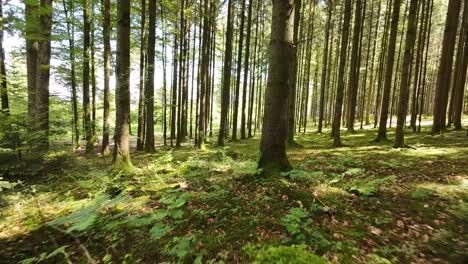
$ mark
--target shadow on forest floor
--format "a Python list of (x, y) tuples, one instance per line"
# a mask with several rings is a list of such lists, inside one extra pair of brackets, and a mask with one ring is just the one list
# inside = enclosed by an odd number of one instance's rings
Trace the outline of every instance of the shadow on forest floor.
[(189, 146), (171, 150), (162, 148), (155, 154), (133, 153), (134, 170), (131, 175), (111, 175), (111, 157), (76, 156), (61, 151), (50, 156), (27, 177), (16, 177), (14, 173), (4, 179), (11, 182), (20, 179), (23, 183), (10, 190), (3, 190), (0, 202), (0, 263), (65, 262), (80, 262), (92, 259), (101, 263), (156, 263), (165, 261), (186, 262), (250, 262), (269, 263), (281, 260), (287, 263), (325, 263), (323, 259), (335, 263), (465, 263), (468, 259), (467, 231), (468, 211), (468, 142), (465, 131), (432, 136), (425, 133), (407, 133), (407, 142), (412, 149), (393, 149), (390, 144), (369, 143), (375, 136), (375, 130), (358, 131), (352, 134), (344, 132), (343, 140), (348, 147), (334, 149), (328, 133), (297, 135), (297, 141), (304, 147), (289, 149), (288, 154), (295, 170), (268, 178), (260, 177), (256, 167), (259, 137), (229, 143), (222, 149), (208, 143), (207, 150), (196, 150)]

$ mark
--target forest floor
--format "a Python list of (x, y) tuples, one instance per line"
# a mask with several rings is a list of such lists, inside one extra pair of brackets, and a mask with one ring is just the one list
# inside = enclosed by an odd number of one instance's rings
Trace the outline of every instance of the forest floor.
[[(359, 130), (355, 133), (344, 133), (343, 140), (347, 147), (333, 149), (329, 133), (297, 135), (297, 142), (304, 147), (288, 149), (288, 155), (295, 170), (272, 177), (263, 177), (257, 170), (259, 137), (229, 143), (223, 149), (209, 143), (204, 151), (185, 146), (178, 149), (158, 149), (157, 153), (150, 155), (139, 152), (132, 153), (134, 169), (131, 175), (111, 174), (111, 158), (73, 154), (65, 151), (52, 151), (44, 162), (25, 161), (3, 165), (4, 180), (21, 183), (11, 189), (0, 190), (0, 263), (84, 263), (156, 263), (165, 262), (200, 263), (369, 263), (468, 263), (468, 143), (466, 131), (452, 131), (436, 136), (429, 135), (427, 126), (422, 133), (407, 133), (407, 143), (413, 148), (393, 149), (390, 143), (369, 143), (377, 135), (375, 130)], [(390, 129), (389, 138), (395, 136)]]

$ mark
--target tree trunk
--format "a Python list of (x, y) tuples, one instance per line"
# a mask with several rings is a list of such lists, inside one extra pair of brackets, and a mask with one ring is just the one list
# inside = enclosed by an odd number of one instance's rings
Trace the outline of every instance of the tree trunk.
[(114, 140), (115, 141), (114, 152), (114, 167), (118, 170), (129, 170), (132, 166), (130, 158), (130, 106), (130, 23), (130, 0), (122, 0), (118, 2), (118, 14), (117, 47), (116, 74), (116, 120)]
[(223, 71), (223, 84), (221, 100), (221, 113), (220, 128), (218, 136), (218, 145), (224, 146), (224, 142), (227, 130), (228, 132), (227, 120), (230, 102), (230, 87), (231, 83), (232, 63), (233, 39), (233, 33), (234, 13), (233, 0), (229, 0), (228, 5), (228, 10), (227, 25), (226, 34), (225, 53)]
[[(49, 145), (49, 89), (50, 69), (51, 47), (52, 15), (52, 0), (40, 0), (36, 5), (32, 4), (26, 4), (26, 38), (28, 89), (28, 112), (33, 124), (32, 129), (39, 134), (38, 148), (42, 150), (47, 150)], [(42, 11), (47, 9), (47, 13)]]
[(90, 35), (91, 23), (89, 15), (89, 5), (88, 0), (83, 0), (83, 20), (84, 18), (83, 27), (83, 75), (82, 79), (83, 99), (83, 107), (84, 121), (86, 145), (86, 153), (89, 154), (94, 151), (94, 142), (92, 130), (92, 126), (91, 111), (92, 113), (90, 98), (90, 39)]
[(252, 22), (252, 18), (253, 0), (249, 0), (249, 7), (248, 12), (247, 27), (246, 46), (244, 63), (243, 88), (242, 96), (241, 117), (241, 125), (240, 129), (241, 135), (241, 139), (246, 139), (246, 112), (245, 114), (247, 103), (247, 89), (248, 81), (250, 52), (251, 36), (251, 30), (250, 30)]
[(277, 172), (291, 169), (286, 153), (287, 128), (288, 120), (288, 108), (289, 86), (291, 77), (289, 73), (293, 46), (294, 17), (296, 5), (295, 0), (275, 0), (273, 3), (270, 52), (269, 64), (268, 83), (266, 92), (264, 116), (260, 153), (259, 168), (263, 168), (265, 173), (272, 174)]
[(417, 22), (416, 16), (418, 5), (418, 0), (411, 0), (409, 14), (408, 19), (408, 23), (406, 35), (404, 56), (401, 74), (400, 90), (398, 111), (396, 132), (395, 137), (395, 141), (394, 148), (400, 148), (405, 147), (404, 132), (405, 125), (406, 121), (406, 116), (408, 109), (409, 92), (410, 78), (410, 69), (413, 57), (413, 47), (415, 43), (416, 36)]
[(102, 148), (101, 153), (106, 155), (109, 151), (109, 138), (110, 134), (109, 127), (110, 99), (110, 87), (111, 65), (111, 45), (110, 41), (111, 23), (111, 5), (110, 0), (102, 0), (103, 8), (103, 31), (104, 53), (104, 88), (103, 107), (104, 105), (103, 114), (103, 131)]
[[(242, 7), (240, 16), (241, 22), (239, 32), (239, 39), (238, 50), (237, 57), (238, 55), (236, 69), (237, 69), (236, 82), (235, 92), (234, 97), (232, 129), (232, 139), (233, 141), (237, 140), (237, 133), (238, 125), (237, 127), (238, 118), (239, 100), (240, 84), (242, 64), (242, 57), (244, 33), (245, 16), (246, 0), (242, 0)], [(250, 29), (247, 30), (250, 31)]]
[[(455, 91), (454, 102), (454, 111), (453, 109), (454, 115), (453, 119), (454, 125), (456, 130), (462, 130), (462, 124), (461, 120), (463, 111), (463, 103), (465, 91), (465, 87), (467, 74), (468, 64), (468, 6), (465, 1), (463, 20), (463, 25), (462, 32), (464, 40), (464, 45), (463, 50), (462, 61), (460, 65), (460, 69), (458, 77), (455, 81), (456, 85), (454, 87)], [(462, 48), (461, 46), (458, 48)]]
[(449, 89), (451, 81), (451, 77), (456, 35), (461, 5), (462, 1), (456, 0), (449, 0), (448, 8), (447, 12), (443, 43), (441, 56), (438, 73), (437, 84), (435, 92), (433, 114), (434, 112), (432, 132), (433, 134), (440, 133), (446, 129), (446, 120), (448, 97)]
[(335, 104), (333, 123), (332, 129), (332, 133), (334, 140), (334, 146), (338, 147), (342, 146), (340, 135), (341, 122), (343, 103), (345, 80), (344, 81), (345, 74), (345, 70), (347, 55), (350, 23), (352, 7), (351, 6), (351, 0), (345, 0), (344, 19), (342, 30), (341, 48), (338, 74), (338, 85)]
[[(4, 33), (3, 28), (3, 22), (4, 21), (0, 22), (0, 79), (0, 88), (1, 104), (1, 108), (2, 112), (7, 113), (9, 112), (9, 102), (8, 98), (7, 81), (6, 75), (5, 60), (5, 51), (3, 47), (3, 37)], [(0, 0), (0, 17), (3, 18), (3, 4)]]
[(80, 148), (79, 122), (78, 109), (77, 87), (76, 74), (75, 52), (74, 25), (72, 21), (74, 17), (74, 8), (73, 1), (66, 2), (65, 0), (63, 2), (64, 13), (66, 20), (67, 36), (69, 40), (69, 45), (70, 67), (70, 79), (72, 100), (73, 114), (73, 118), (74, 140), (73, 145), (74, 149)]
[(154, 128), (154, 79), (155, 57), (156, 20), (156, 0), (149, 0), (149, 4), (148, 8), (149, 14), (148, 28), (147, 59), (147, 70), (145, 90), (146, 108), (146, 132), (145, 149), (147, 153), (152, 153), (155, 151)]
[(327, 21), (325, 27), (324, 49), (323, 53), (322, 66), (321, 78), (320, 91), (320, 101), (319, 112), (318, 127), (317, 132), (322, 134), (323, 121), (324, 117), (325, 105), (325, 94), (328, 89), (327, 85), (328, 63), (328, 59), (332, 60), (328, 56), (330, 34), (330, 30), (332, 14), (333, 7), (330, 1), (327, 4)]
[(393, 5), (393, 11), (389, 42), (387, 51), (388, 53), (385, 71), (386, 69), (381, 109), (379, 127), (378, 133), (377, 137), (375, 141), (387, 140), (387, 124), (390, 98), (394, 61), (396, 45), (399, 18), (400, 10), (401, 0), (394, 0)]
[(147, 69), (145, 63), (147, 56), (147, 49), (146, 26), (146, 0), (141, 0), (141, 8), (140, 41), (140, 45), (139, 72), (140, 70), (139, 79), (139, 90), (138, 113), (137, 141), (137, 150), (140, 151), (144, 149), (145, 141), (145, 135), (146, 107), (145, 89), (146, 79), (146, 74), (145, 70)]
[(360, 58), (359, 55), (359, 43), (361, 32), (361, 28), (362, 0), (356, 0), (355, 17), (354, 26), (352, 47), (351, 56), (351, 63), (349, 71), (349, 80), (348, 101), (349, 99), (347, 122), (347, 130), (350, 132), (354, 132), (354, 123), (356, 111), (357, 98), (359, 83), (359, 72), (360, 74), (359, 63)]

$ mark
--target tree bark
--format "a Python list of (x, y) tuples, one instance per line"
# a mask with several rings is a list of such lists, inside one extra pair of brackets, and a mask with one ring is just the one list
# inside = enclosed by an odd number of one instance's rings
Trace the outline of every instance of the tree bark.
[(110, 41), (111, 23), (111, 5), (110, 0), (102, 0), (103, 10), (103, 27), (104, 61), (104, 86), (103, 109), (103, 131), (102, 148), (101, 153), (106, 155), (109, 151), (109, 138), (110, 134), (109, 127), (110, 99), (110, 87), (111, 65), (111, 45)]
[(341, 122), (343, 103), (345, 80), (344, 81), (345, 74), (345, 70), (347, 55), (350, 23), (352, 7), (351, 6), (351, 0), (345, 0), (344, 19), (342, 30), (341, 48), (338, 75), (338, 87), (336, 93), (336, 97), (332, 130), (334, 142), (333, 146), (338, 147), (342, 146), (340, 134)]
[(156, 27), (156, 0), (149, 0), (149, 4), (148, 8), (149, 14), (148, 28), (147, 59), (147, 70), (145, 90), (146, 108), (146, 132), (145, 149), (147, 153), (152, 153), (155, 151), (154, 128), (154, 79), (155, 57), (155, 49)]
[(137, 150), (141, 151), (144, 149), (145, 141), (145, 134), (146, 106), (145, 90), (146, 78), (146, 74), (147, 66), (146, 68), (147, 52), (146, 17), (147, 14), (146, 9), (146, 0), (141, 0), (141, 8), (140, 41), (140, 45), (139, 72), (140, 70), (139, 79), (139, 90), (138, 113), (137, 141)]
[(228, 130), (227, 120), (230, 102), (230, 91), (232, 68), (232, 62), (233, 40), (233, 33), (234, 13), (233, 0), (228, 0), (228, 12), (226, 34), (225, 53), (223, 71), (223, 84), (221, 100), (221, 113), (220, 128), (218, 136), (218, 145), (224, 146), (225, 137)]
[(84, 122), (86, 145), (86, 153), (89, 154), (94, 151), (94, 143), (92, 127), (91, 111), (92, 113), (90, 98), (90, 37), (91, 23), (89, 15), (89, 5), (88, 0), (83, 0), (83, 20), (84, 18), (83, 27), (83, 74), (82, 78), (83, 100), (83, 108)]
[(395, 140), (394, 147), (399, 148), (405, 147), (404, 131), (406, 120), (406, 116), (408, 109), (409, 92), (410, 78), (410, 69), (413, 57), (413, 48), (415, 43), (416, 37), (417, 21), (416, 16), (418, 5), (418, 0), (411, 0), (409, 14), (408, 19), (408, 23), (406, 35), (404, 56), (401, 73), (400, 90), (396, 132), (395, 136)]
[(393, 69), (396, 45), (398, 27), (400, 10), (401, 0), (394, 0), (393, 4), (393, 15), (391, 25), (390, 36), (388, 46), (388, 55), (387, 57), (385, 79), (383, 93), (381, 108), (379, 127), (378, 133), (377, 137), (375, 141), (387, 140), (387, 124), (389, 108)]
[(433, 114), (434, 114), (432, 132), (433, 134), (440, 133), (446, 129), (446, 120), (448, 97), (449, 89), (451, 81), (453, 58), (455, 46), (456, 34), (461, 6), (462, 1), (456, 0), (449, 0), (443, 41), (442, 50), (438, 73), (437, 84), (435, 92)]
[[(1, 104), (1, 108), (2, 112), (7, 113), (9, 113), (9, 102), (8, 97), (7, 80), (5, 64), (5, 51), (3, 47), (3, 37), (4, 33), (3, 28), (3, 22), (4, 21), (0, 22), (0, 88)], [(3, 18), (3, 4), (0, 0), (0, 17)]]
[(277, 172), (291, 169), (286, 153), (287, 128), (288, 120), (288, 104), (290, 76), (289, 71), (291, 60), (293, 44), (294, 18), (296, 3), (294, 0), (275, 0), (273, 3), (270, 52), (269, 65), (268, 81), (266, 93), (264, 116), (260, 153), (259, 168), (263, 169), (265, 173), (272, 174)]
[(351, 63), (349, 71), (349, 83), (348, 98), (349, 100), (347, 121), (346, 123), (348, 132), (354, 132), (354, 123), (356, 111), (357, 98), (359, 83), (359, 71), (360, 73), (359, 64), (359, 43), (361, 32), (361, 26), (362, 0), (356, 0), (355, 16), (352, 47), (351, 56)]
[(122, 0), (118, 2), (118, 21), (117, 40), (116, 83), (116, 120), (114, 140), (115, 141), (114, 152), (114, 167), (118, 170), (129, 170), (132, 166), (130, 158), (130, 146), (129, 142), (130, 138), (130, 69), (130, 0)]

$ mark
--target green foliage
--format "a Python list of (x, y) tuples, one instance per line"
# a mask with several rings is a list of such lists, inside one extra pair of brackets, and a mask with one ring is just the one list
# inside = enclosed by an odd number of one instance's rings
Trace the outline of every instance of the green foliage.
[(109, 208), (127, 199), (127, 196), (123, 195), (120, 195), (112, 199), (110, 195), (104, 195), (95, 199), (91, 205), (83, 207), (77, 211), (70, 214), (66, 216), (58, 218), (48, 223), (49, 225), (58, 226), (63, 225), (67, 226), (66, 232), (83, 231), (93, 226), (95, 223), (101, 210)]
[(51, 257), (52, 258), (60, 254), (62, 254), (66, 255), (66, 251), (64, 250), (69, 246), (63, 246), (61, 247), (60, 247), (48, 254), (45, 252), (41, 253), (38, 257), (34, 257), (25, 259), (19, 262), (21, 264), (29, 264), (45, 262), (51, 261)]
[(1, 192), (6, 189), (12, 189), (16, 186), (22, 183), (21, 181), (13, 182), (4, 181), (2, 177), (0, 177), (0, 192)]
[(387, 185), (395, 181), (397, 177), (393, 175), (382, 178), (376, 179), (371, 179), (365, 178), (367, 179), (359, 180), (355, 181), (353, 185), (349, 188), (349, 191), (358, 193), (359, 194), (365, 196), (370, 196), (374, 195), (379, 191), (382, 186)]
[(417, 199), (424, 200), (432, 197), (438, 193), (434, 190), (425, 188), (418, 188), (412, 192), (411, 195), (412, 198)]
[(325, 264), (329, 262), (319, 256), (314, 254), (307, 250), (307, 245), (293, 245), (291, 246), (280, 246), (274, 247), (274, 246), (261, 249), (255, 252), (255, 257), (253, 263), (257, 264), (270, 263), (286, 264), (290, 263), (305, 264)]
[(190, 234), (182, 237), (177, 236), (172, 238), (170, 242), (164, 248), (163, 253), (168, 256), (177, 257), (183, 263), (183, 259), (195, 253), (196, 236), (192, 234)]

